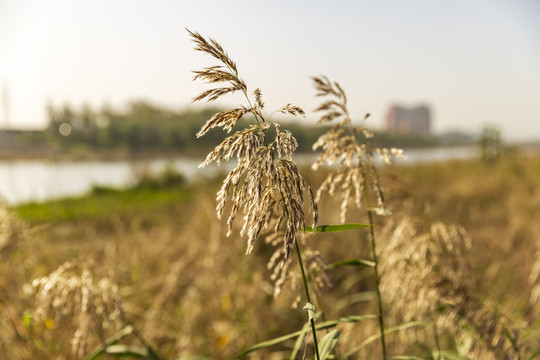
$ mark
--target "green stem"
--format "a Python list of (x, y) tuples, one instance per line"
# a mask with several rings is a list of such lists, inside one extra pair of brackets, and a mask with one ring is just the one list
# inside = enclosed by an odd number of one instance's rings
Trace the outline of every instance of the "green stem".
[(367, 183), (367, 178), (364, 170), (362, 167), (362, 179), (364, 183), (364, 199), (367, 209), (370, 227), (370, 238), (372, 253), (374, 264), (373, 268), (375, 277), (376, 287), (377, 302), (378, 312), (379, 326), (381, 341), (383, 360), (387, 360), (386, 350), (386, 346), (384, 330), (384, 321), (382, 301), (382, 297), (380, 291), (380, 276), (378, 270), (378, 259), (376, 251), (376, 243), (375, 238), (373, 217), (370, 204), (369, 193)]
[(439, 341), (439, 337), (438, 333), (437, 326), (436, 322), (434, 320), (433, 325), (435, 337), (436, 346), (437, 350), (437, 359), (435, 360), (441, 360), (441, 350)]
[[(299, 265), (301, 270), (302, 278), (307, 302), (311, 304), (311, 300), (309, 290), (302, 259), (300, 250), (297, 239), (294, 240)], [(312, 331), (314, 343), (316, 358), (318, 360), (320, 360), (316, 331), (314, 318), (310, 318), (311, 329)]]

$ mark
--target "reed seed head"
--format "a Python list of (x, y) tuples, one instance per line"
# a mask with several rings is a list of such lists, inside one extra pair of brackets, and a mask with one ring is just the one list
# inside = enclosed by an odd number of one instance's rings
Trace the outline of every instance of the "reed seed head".
[[(191, 32), (190, 30), (186, 29), (191, 36), (196, 45), (195, 50), (203, 52), (211, 55), (215, 58), (223, 63), (232, 73), (238, 74), (236, 64), (227, 54), (223, 49), (219, 43), (213, 39), (207, 40), (197, 32)], [(212, 67), (210, 69), (214, 69), (217, 67)]]
[[(203, 136), (212, 128), (220, 127), (230, 133), (235, 125), (244, 115), (252, 114), (256, 123), (244, 129), (236, 131), (210, 152), (201, 166), (237, 158), (237, 165), (229, 172), (217, 194), (217, 215), (220, 220), (229, 203), (230, 211), (227, 221), (227, 236), (231, 235), (236, 217), (239, 213), (243, 213), (243, 226), (239, 235), (247, 237), (247, 253), (251, 252), (258, 237), (272, 223), (276, 230), (283, 227), (284, 258), (288, 259), (298, 231), (306, 227), (306, 215), (304, 209), (304, 193), (308, 193), (311, 200), (309, 204), (313, 217), (313, 225), (317, 222), (318, 212), (313, 192), (305, 179), (301, 176), (293, 159), (294, 153), (299, 144), (289, 131), (281, 130), (278, 124), (266, 121), (262, 113), (264, 106), (261, 89), (253, 91), (254, 101), (249, 100), (246, 84), (239, 77), (236, 64), (215, 40), (206, 40), (199, 33), (188, 31), (196, 45), (195, 49), (209, 54), (220, 61), (222, 65), (208, 67), (200, 71), (195, 71), (194, 80), (199, 80), (209, 83), (228, 82), (230, 87), (207, 90), (194, 100), (206, 98), (213, 100), (227, 93), (242, 90), (249, 105), (217, 113), (197, 132), (197, 137)], [(291, 104), (279, 108), (279, 112), (304, 118), (305, 114), (301, 107)], [(270, 141), (266, 138), (268, 130), (272, 125), (276, 135)]]
[(390, 222), (382, 239), (388, 239), (385, 245), (385, 256), (380, 258), (379, 267), (382, 273), (381, 286), (382, 298), (392, 306), (387, 306), (389, 316), (397, 317), (396, 322), (400, 323), (418, 320), (425, 321), (433, 321), (440, 332), (448, 332), (456, 339), (461, 339), (464, 343), (463, 349), (471, 359), (510, 359), (519, 358), (519, 327), (490, 304), (472, 293), (471, 272), (467, 259), (471, 243), (464, 229), (458, 226), (448, 226), (441, 223), (432, 224), (427, 231), (422, 231), (421, 222), (417, 219), (405, 217), (396, 225)]
[[(317, 191), (317, 201), (325, 191), (332, 195), (337, 191), (341, 191), (341, 210), (340, 215), (341, 221), (345, 222), (351, 195), (354, 194), (354, 202), (357, 207), (361, 207), (361, 200), (366, 186), (374, 192), (378, 202), (379, 213), (384, 214), (386, 210), (382, 182), (375, 167), (374, 152), (378, 154), (385, 163), (391, 164), (391, 156), (404, 157), (403, 151), (395, 148), (389, 149), (372, 149), (368, 140), (374, 136), (363, 124), (357, 128), (352, 126), (352, 122), (347, 107), (347, 97), (339, 83), (330, 81), (326, 76), (312, 77), (317, 92), (316, 96), (327, 98), (316, 110), (322, 113), (318, 123), (338, 122), (335, 126), (321, 136), (313, 145), (313, 150), (322, 149), (321, 153), (312, 166), (315, 171), (325, 164), (329, 165), (337, 164), (339, 169), (329, 174)], [(364, 118), (364, 121), (371, 115), (367, 114)], [(369, 183), (365, 181), (373, 182), (373, 186)]]
[[(281, 238), (281, 234), (278, 232), (267, 237), (264, 241), (277, 248), (267, 263), (267, 268), (272, 272), (271, 278), (274, 282), (274, 297), (277, 298), (283, 291), (286, 284), (287, 284), (292, 294), (297, 293), (302, 284), (302, 276), (298, 267), (291, 264), (291, 261), (285, 262), (281, 260), (285, 255), (286, 249), (280, 246)], [(320, 293), (326, 288), (332, 287), (333, 283), (330, 276), (328, 262), (320, 252), (311, 248), (308, 243), (304, 243), (302, 251), (302, 257), (306, 273), (311, 278), (314, 285), (314, 290)], [(293, 303), (293, 307), (297, 307), (299, 300), (297, 297)]]
[(32, 286), (35, 292), (35, 299), (36, 305), (34, 312), (36, 319), (41, 320), (51, 318), (57, 321), (64, 319), (69, 319), (75, 327), (75, 331), (71, 340), (72, 352), (82, 359), (91, 344), (96, 344), (93, 338), (97, 335), (100, 342), (103, 342), (105, 329), (122, 321), (122, 301), (117, 285), (108, 277), (95, 281), (93, 275), (87, 265), (70, 262), (66, 262), (50, 274), (32, 281)]
[(207, 67), (199, 71), (194, 71), (194, 75), (193, 80), (201, 80), (207, 83), (219, 83), (226, 82), (230, 86), (211, 89), (204, 92), (193, 99), (193, 102), (199, 101), (206, 98), (209, 101), (213, 101), (224, 95), (238, 91), (247, 92), (247, 88), (245, 82), (238, 77), (238, 72), (236, 64), (223, 49), (219, 43), (212, 39), (207, 40), (197, 32), (192, 32), (186, 29), (195, 43), (195, 50), (211, 55), (222, 63), (222, 65)]
[(305, 113), (303, 109), (299, 106), (289, 103), (278, 110), (279, 112), (302, 118), (305, 118)]

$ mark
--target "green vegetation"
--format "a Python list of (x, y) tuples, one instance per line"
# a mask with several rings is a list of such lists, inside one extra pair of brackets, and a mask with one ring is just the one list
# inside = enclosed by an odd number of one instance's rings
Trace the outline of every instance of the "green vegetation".
[(478, 140), (478, 145), (480, 149), (480, 155), (482, 160), (487, 164), (493, 163), (499, 159), (501, 155), (503, 148), (503, 144), (501, 130), (497, 126), (491, 125), (486, 125), (483, 129), (481, 134)]
[(189, 195), (188, 191), (184, 189), (166, 188), (159, 189), (145, 188), (123, 191), (115, 189), (96, 188), (93, 192), (83, 197), (57, 200), (44, 203), (31, 203), (18, 206), (16, 211), (18, 215), (26, 220), (32, 225), (76, 221), (97, 221), (106, 219), (112, 216), (125, 218), (144, 215), (148, 218), (152, 217), (159, 221), (159, 215), (152, 216), (156, 211), (176, 206), (186, 200)]
[(195, 153), (194, 149), (209, 149), (216, 143), (217, 139), (209, 139), (205, 142), (196, 144), (194, 140), (194, 135), (202, 122), (206, 121), (217, 109), (209, 108), (201, 110), (192, 110), (176, 111), (142, 101), (135, 101), (130, 103), (122, 110), (107, 107), (97, 110), (85, 105), (78, 110), (67, 104), (60, 107), (48, 106), (49, 125), (46, 132), (55, 143), (64, 148), (81, 147), (114, 150), (124, 150), (135, 153), (151, 150), (188, 151)]
[(144, 218), (146, 222), (159, 222), (159, 212), (176, 207), (185, 202), (189, 198), (191, 190), (186, 189), (184, 177), (171, 168), (167, 167), (156, 175), (146, 172), (138, 174), (135, 184), (124, 190), (113, 188), (96, 186), (86, 196), (55, 200), (44, 203), (30, 203), (19, 205), (16, 210), (17, 214), (33, 225), (52, 223), (87, 221), (103, 221), (112, 217), (119, 218), (131, 218), (135, 216)]

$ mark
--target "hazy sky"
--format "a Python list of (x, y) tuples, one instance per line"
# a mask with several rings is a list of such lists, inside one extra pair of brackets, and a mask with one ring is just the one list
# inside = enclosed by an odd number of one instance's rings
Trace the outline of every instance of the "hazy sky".
[[(142, 99), (177, 108), (189, 106), (191, 98), (207, 88), (204, 84), (191, 82), (191, 71), (214, 63), (208, 56), (195, 52), (185, 27), (217, 39), (237, 63), (241, 74), (250, 89), (261, 88), (268, 112), (290, 102), (303, 106), (311, 118), (317, 104), (310, 76), (324, 74), (341, 83), (348, 95), (352, 117), (361, 118), (367, 111), (372, 113), (371, 124), (381, 128), (388, 107), (395, 102), (408, 106), (424, 103), (431, 105), (436, 132), (454, 129), (478, 132), (485, 123), (500, 124), (507, 140), (540, 139), (540, 0), (368, 1), (293, 1), (264, 1), (66, 0), (0, 0), (0, 96), (0, 127), (41, 127), (45, 125), (45, 105), (48, 100), (57, 105), (67, 102), (79, 106), (85, 102), (99, 108), (105, 103), (120, 107), (130, 100)], [(237, 104), (241, 99), (231, 95), (227, 103)]]

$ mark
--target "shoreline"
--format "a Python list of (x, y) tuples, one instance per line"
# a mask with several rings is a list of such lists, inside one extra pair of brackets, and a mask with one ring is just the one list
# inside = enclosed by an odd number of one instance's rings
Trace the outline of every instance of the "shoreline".
[[(4, 149), (0, 150), (0, 161), (4, 162), (15, 161), (35, 161), (58, 162), (75, 162), (79, 161), (86, 162), (100, 161), (101, 162), (130, 161), (150, 161), (159, 159), (162, 160), (185, 158), (199, 159), (203, 160), (211, 149), (207, 151), (191, 150), (193, 151), (178, 151), (146, 150), (138, 152), (134, 152), (127, 150), (72, 149), (63, 150), (47, 148), (37, 149), (17, 151)], [(411, 151), (427, 151), (431, 150), (463, 148), (475, 147), (475, 144), (443, 144), (435, 146), (423, 146), (403, 148), (404, 152)], [(320, 152), (306, 151), (296, 151), (296, 155), (303, 156), (315, 156)], [(540, 150), (540, 143), (536, 143), (534, 147)], [(518, 146), (527, 148), (531, 145)]]

